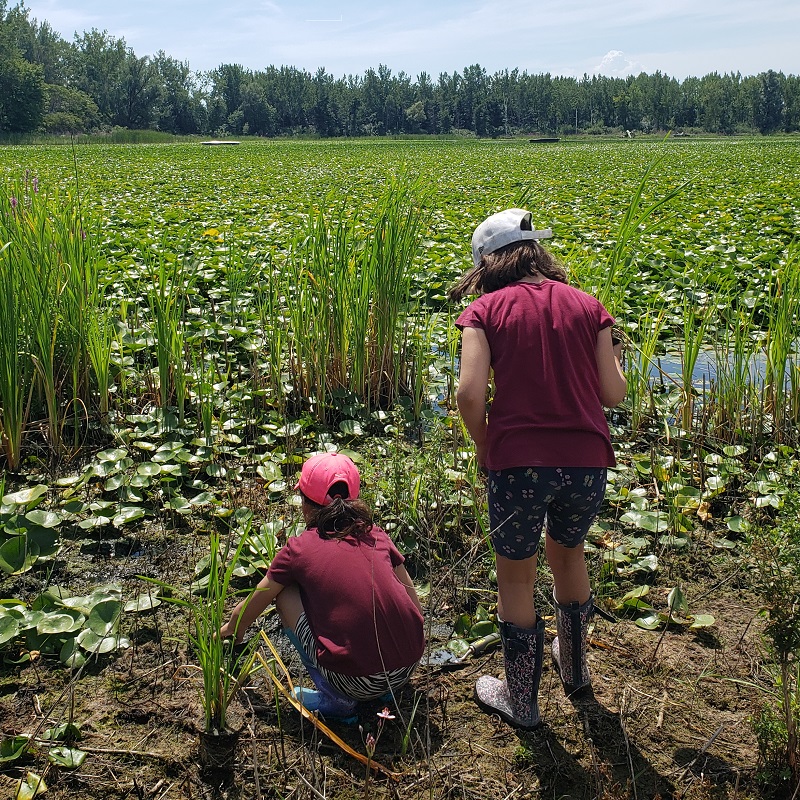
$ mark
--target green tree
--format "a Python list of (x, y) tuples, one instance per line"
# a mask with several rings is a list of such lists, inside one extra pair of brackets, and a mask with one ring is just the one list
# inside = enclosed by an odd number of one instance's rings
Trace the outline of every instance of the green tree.
[(774, 133), (783, 127), (784, 107), (783, 91), (782, 84), (785, 77), (781, 74), (770, 70), (759, 75), (760, 86), (757, 125), (758, 129), (764, 134)]
[(45, 109), (45, 87), (42, 67), (26, 61), (17, 43), (21, 24), (19, 6), (6, 15), (6, 2), (2, 0), (0, 4), (0, 131), (23, 133), (36, 131), (41, 125)]
[(47, 132), (56, 134), (75, 133), (84, 133), (96, 126), (99, 120), (99, 110), (93, 100), (83, 92), (72, 87), (55, 84), (47, 84), (47, 104), (42, 126)]

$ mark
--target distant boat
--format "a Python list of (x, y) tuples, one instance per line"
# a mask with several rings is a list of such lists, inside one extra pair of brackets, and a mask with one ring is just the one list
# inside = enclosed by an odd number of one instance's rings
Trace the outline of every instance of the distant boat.
[(538, 138), (533, 138), (529, 139), (529, 142), (534, 143), (551, 143), (560, 141), (560, 137), (542, 137)]
[(202, 145), (210, 145), (214, 146), (219, 145), (239, 145), (240, 143), (239, 141), (231, 140), (211, 140), (201, 142)]

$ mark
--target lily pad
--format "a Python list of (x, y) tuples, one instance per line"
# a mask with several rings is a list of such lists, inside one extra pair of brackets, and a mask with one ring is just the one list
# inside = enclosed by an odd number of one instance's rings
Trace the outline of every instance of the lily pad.
[(119, 513), (115, 515), (112, 521), (115, 527), (122, 527), (144, 517), (145, 513), (141, 507), (137, 506), (126, 506), (128, 507), (123, 507)]
[(122, 611), (122, 602), (116, 599), (107, 599), (99, 602), (93, 607), (88, 617), (87, 624), (89, 629), (96, 634), (100, 636), (105, 636), (115, 631), (118, 625), (120, 615)]
[(0, 546), (0, 569), (7, 574), (18, 574), (26, 572), (34, 566), (39, 556), (39, 547), (35, 542), (29, 541), (27, 535), (19, 535), (11, 537)]
[(2, 505), (24, 505), (31, 508), (35, 502), (43, 496), (47, 492), (49, 487), (46, 485), (40, 484), (33, 487), (3, 496), (2, 501)]
[(87, 753), (77, 749), (64, 746), (52, 747), (48, 754), (48, 758), (51, 763), (69, 769), (73, 769), (79, 767), (85, 760)]
[(16, 791), (14, 796), (14, 800), (33, 800), (37, 795), (44, 794), (48, 788), (42, 776), (28, 770), (26, 777), (18, 782)]

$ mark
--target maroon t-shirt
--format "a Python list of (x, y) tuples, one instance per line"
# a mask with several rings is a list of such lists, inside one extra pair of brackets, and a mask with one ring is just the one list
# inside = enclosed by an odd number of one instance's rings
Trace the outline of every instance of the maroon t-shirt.
[(595, 354), (598, 332), (615, 322), (597, 299), (564, 283), (546, 280), (538, 284), (519, 282), (478, 297), (458, 317), (456, 324), (459, 328), (472, 327), (484, 329), (490, 348), (495, 390), (488, 417), (486, 467), (496, 470), (530, 466), (570, 467), (604, 467), (616, 465), (608, 427), (599, 394), (599, 376)]
[(351, 537), (339, 539), (321, 537), (316, 529), (308, 529), (298, 536), (289, 538), (273, 559), (268, 571), (268, 578), (284, 586), (298, 585), (307, 618), (317, 643), (317, 659), (321, 666), (344, 675), (365, 676), (412, 665), (421, 658), (425, 644), (422, 616), (393, 570), (405, 560), (385, 532), (374, 525), (369, 534), (359, 541)]

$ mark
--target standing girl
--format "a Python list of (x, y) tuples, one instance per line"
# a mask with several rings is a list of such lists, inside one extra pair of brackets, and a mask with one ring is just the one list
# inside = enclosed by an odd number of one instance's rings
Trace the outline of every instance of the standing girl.
[(250, 596), (238, 604), (221, 632), (222, 637), (234, 636), (239, 643), (252, 622), (274, 600), (287, 636), (297, 649), (317, 690), (295, 688), (295, 696), (308, 710), (316, 710), (324, 716), (347, 720), (355, 714), (358, 701), (374, 699), (395, 691), (409, 681), (425, 647), (422, 609), (402, 556), (386, 533), (374, 524), (371, 509), (359, 499), (360, 475), (353, 461), (343, 454), (324, 452), (305, 461), (298, 484), (306, 530), (298, 536), (289, 538), (273, 559), (267, 573)]
[[(454, 301), (472, 293), (479, 295), (456, 320), (463, 334), (457, 406), (475, 445), (478, 465), (488, 472), (488, 497), (491, 539), (496, 555), (498, 605), (506, 681), (483, 675), (476, 684), (477, 703), (515, 727), (530, 729), (539, 725), (538, 694), (544, 643), (544, 622), (536, 612), (533, 596), (539, 543), (544, 527), (546, 556), (553, 575), (557, 634), (552, 647), (553, 657), (566, 691), (571, 693), (591, 684), (586, 661), (586, 636), (593, 603), (584, 555), (584, 539), (603, 501), (607, 467), (616, 464), (603, 408), (616, 406), (624, 397), (627, 385), (620, 364), (620, 345), (612, 343), (611, 328), (614, 321), (598, 300), (568, 285), (565, 270), (537, 241), (552, 236), (551, 230), (533, 230), (530, 211), (511, 209), (492, 215), (478, 226), (472, 238), (474, 267), (450, 290)], [(487, 420), (487, 390), (491, 369), (494, 379), (494, 392)]]

